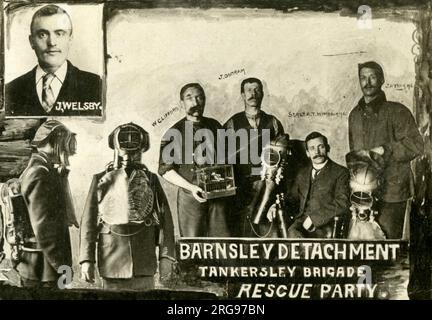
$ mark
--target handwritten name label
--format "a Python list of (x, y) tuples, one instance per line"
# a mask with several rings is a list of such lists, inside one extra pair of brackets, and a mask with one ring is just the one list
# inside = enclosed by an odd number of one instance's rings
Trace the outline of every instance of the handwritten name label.
[(157, 120), (153, 121), (152, 126), (154, 127), (160, 124), (175, 112), (178, 111), (180, 111), (180, 108), (177, 106), (176, 106), (171, 109), (158, 118)]
[(398, 91), (406, 91), (411, 90), (414, 88), (414, 84), (408, 83), (402, 83), (404, 84), (398, 83), (386, 83), (385, 85), (384, 83), (384, 88), (387, 89), (394, 89)]
[(292, 118), (296, 118), (315, 117), (338, 117), (340, 118), (349, 116), (347, 112), (325, 111), (327, 112), (300, 111), (298, 112), (288, 112), (288, 117)]
[(246, 74), (246, 72), (244, 68), (236, 70), (235, 70), (228, 73), (222, 74), (220, 74), (218, 79), (221, 80), (223, 80), (239, 74), (247, 75)]

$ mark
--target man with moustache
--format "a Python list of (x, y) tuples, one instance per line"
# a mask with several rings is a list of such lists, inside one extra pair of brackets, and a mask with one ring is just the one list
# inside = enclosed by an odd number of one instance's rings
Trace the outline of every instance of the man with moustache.
[[(72, 23), (69, 15), (65, 10), (55, 5), (49, 4), (36, 11), (31, 21), (29, 38), (30, 44), (38, 59), (38, 65), (27, 73), (17, 78), (5, 86), (5, 108), (6, 116), (13, 117), (24, 116), (89, 115), (93, 116), (100, 115), (102, 108), (101, 103), (102, 81), (98, 75), (78, 69), (67, 59), (73, 36)], [(83, 109), (85, 104), (93, 103), (92, 108), (74, 111), (61, 109), (60, 106), (78, 102)]]
[(349, 142), (350, 150), (365, 153), (375, 152), (384, 158), (384, 170), (382, 178), (383, 182), (380, 188), (377, 219), (388, 239), (401, 239), (403, 232), (404, 219), (408, 201), (413, 195), (413, 177), (409, 163), (418, 156), (423, 155), (423, 141), (413, 117), (409, 109), (400, 103), (387, 101), (385, 93), (381, 89), (384, 82), (384, 73), (382, 67), (374, 61), (369, 61), (358, 65), (359, 80), (363, 96), (349, 115)]
[[(207, 200), (203, 197), (203, 191), (197, 184), (196, 170), (213, 164), (211, 159), (198, 158), (197, 147), (204, 143), (207, 149), (216, 150), (217, 129), (223, 128), (217, 120), (203, 116), (206, 100), (204, 91), (201, 85), (197, 83), (187, 83), (180, 91), (180, 102), (185, 111), (186, 116), (169, 129), (162, 139), (161, 144), (159, 166), (158, 172), (164, 179), (178, 187), (177, 204), (180, 233), (181, 237), (224, 237), (229, 236), (225, 213), (226, 201), (222, 198)], [(198, 132), (211, 135), (212, 137), (205, 136), (205, 141), (195, 141), (194, 137), (198, 136)], [(172, 149), (177, 157), (174, 162), (170, 155)], [(187, 144), (193, 146), (192, 150), (188, 150)]]
[[(350, 202), (349, 199), (349, 170), (346, 168), (332, 161), (328, 156), (330, 149), (328, 142), (327, 137), (318, 132), (312, 132), (305, 138), (306, 152), (311, 161), (309, 165), (303, 168), (298, 172), (293, 185), (288, 193), (288, 198), (293, 206), (298, 208), (298, 214), (292, 224), (288, 229), (288, 238), (327, 238), (331, 237), (334, 223), (333, 218), (337, 216), (343, 216), (349, 213)], [(276, 213), (275, 206), (272, 206), (266, 217), (271, 221), (275, 218)]]
[[(237, 132), (242, 129), (246, 130), (248, 134), (248, 142), (251, 142), (251, 130), (258, 134), (258, 155), (261, 156), (261, 151), (263, 147), (263, 132), (268, 131), (269, 135), (269, 139), (268, 143), (276, 137), (285, 133), (282, 124), (275, 116), (265, 113), (262, 109), (262, 102), (264, 95), (262, 82), (256, 78), (247, 78), (242, 81), (241, 86), (241, 95), (244, 102), (244, 111), (238, 113), (232, 116), (224, 125), (224, 129), (231, 129)], [(237, 142), (236, 153), (235, 177), (238, 188), (236, 197), (232, 207), (233, 209), (229, 216), (229, 224), (232, 228), (233, 235), (241, 237), (254, 235), (250, 229), (248, 219), (253, 213), (248, 206), (253, 202), (255, 197), (260, 193), (259, 187), (261, 163), (255, 164), (252, 163), (249, 148), (248, 163), (241, 163), (241, 150), (245, 148)]]

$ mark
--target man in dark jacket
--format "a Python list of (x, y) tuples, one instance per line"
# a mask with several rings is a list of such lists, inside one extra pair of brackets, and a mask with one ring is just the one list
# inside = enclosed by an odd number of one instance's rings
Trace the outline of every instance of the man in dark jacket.
[[(316, 132), (312, 132), (305, 138), (306, 150), (307, 154), (311, 161), (311, 164), (299, 170), (291, 190), (288, 194), (289, 201), (294, 201), (294, 207), (298, 206), (298, 214), (292, 225), (288, 228), (288, 238), (327, 238), (331, 237), (334, 224), (333, 218), (337, 216), (345, 216), (349, 211), (350, 204), (349, 197), (349, 173), (348, 169), (332, 161), (328, 156), (330, 148), (326, 137), (320, 133)], [(275, 212), (274, 208), (269, 211), (267, 216), (270, 221), (274, 218)]]
[(370, 61), (359, 65), (359, 80), (363, 95), (358, 104), (351, 112), (349, 116), (349, 143), (351, 151), (373, 151), (384, 157), (385, 163), (383, 177), (383, 183), (379, 197), (378, 210), (378, 222), (384, 231), (388, 239), (398, 239), (402, 238), (405, 213), (407, 206), (407, 201), (413, 196), (413, 178), (410, 166), (412, 160), (423, 153), (423, 141), (413, 117), (409, 109), (400, 103), (387, 101), (386, 97), (381, 88), (384, 83), (384, 75), (382, 67), (376, 62)]
[[(247, 142), (237, 139), (235, 172), (236, 184), (238, 187), (237, 193), (231, 207), (232, 209), (229, 215), (229, 224), (231, 228), (231, 232), (233, 236), (241, 237), (256, 236), (252, 231), (249, 222), (249, 217), (253, 215), (255, 208), (252, 208), (251, 203), (255, 203), (260, 193), (260, 180), (261, 162), (259, 159), (263, 147), (272, 140), (285, 133), (283, 127), (280, 121), (274, 116), (263, 111), (262, 108), (262, 101), (264, 97), (263, 86), (261, 80), (254, 78), (247, 78), (242, 81), (240, 90), (244, 105), (244, 111), (235, 114), (223, 125), (226, 130), (234, 130), (234, 134), (241, 136), (241, 133), (246, 132)], [(251, 153), (255, 151), (252, 146), (257, 146), (257, 155)], [(258, 157), (258, 161), (254, 162), (253, 156)], [(241, 156), (247, 152), (247, 157)], [(261, 226), (263, 230), (268, 226)], [(228, 154), (229, 158), (234, 155)]]
[(75, 152), (75, 137), (64, 125), (57, 121), (51, 120), (44, 123), (38, 130), (32, 143), (37, 149), (37, 153), (33, 154), (27, 167), (21, 176), (21, 192), (26, 203), (33, 234), (26, 241), (25, 248), (16, 267), (20, 277), (22, 286), (29, 287), (41, 286), (48, 287), (56, 287), (59, 276), (58, 271), (61, 266), (67, 266), (72, 268), (72, 261), (70, 237), (68, 228), (72, 225), (78, 226), (74, 213), (67, 176), (68, 157)]
[(48, 115), (65, 116), (75, 115), (98, 116), (102, 115), (102, 81), (98, 75), (78, 69), (67, 59), (72, 40), (72, 22), (67, 12), (63, 9), (55, 5), (46, 5), (34, 13), (30, 28), (31, 33), (29, 37), (30, 43), (38, 59), (38, 65), (30, 71), (5, 85), (5, 108), (6, 116), (12, 117), (27, 116), (44, 116)]
[[(80, 243), (80, 259), (82, 279), (88, 282), (94, 282), (96, 262), (103, 281), (103, 289), (116, 290), (144, 290), (153, 289), (155, 284), (154, 277), (159, 263), (160, 276), (163, 283), (171, 279), (175, 260), (174, 229), (170, 209), (164, 192), (156, 175), (150, 172), (141, 162), (141, 153), (149, 149), (149, 138), (147, 132), (142, 128), (132, 123), (118, 126), (109, 137), (109, 145), (114, 151), (114, 162), (109, 165), (107, 170), (94, 176), (90, 189), (81, 222)], [(156, 255), (156, 247), (159, 247), (159, 256)]]

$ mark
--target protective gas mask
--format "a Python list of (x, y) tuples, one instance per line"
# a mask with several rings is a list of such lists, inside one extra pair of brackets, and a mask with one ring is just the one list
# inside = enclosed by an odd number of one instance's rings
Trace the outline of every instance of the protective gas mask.
[(148, 133), (141, 127), (133, 123), (130, 123), (121, 125), (112, 132), (109, 137), (109, 147), (114, 150), (114, 159), (113, 166), (115, 170), (122, 167), (126, 168), (135, 163), (141, 163), (141, 157), (142, 153), (148, 150), (150, 146)]
[(350, 197), (351, 207), (351, 212), (361, 221), (366, 221), (370, 219), (371, 215), (372, 214), (373, 214), (372, 208), (374, 203), (374, 200), (372, 194), (367, 192), (353, 192)]
[(351, 167), (351, 175), (350, 182), (351, 194), (350, 198), (351, 206), (350, 208), (352, 217), (351, 218), (348, 230), (347, 239), (365, 240), (381, 240), (385, 239), (385, 235), (381, 228), (375, 219), (378, 213), (374, 208), (375, 198), (374, 193), (378, 187), (378, 171), (372, 166), (363, 164), (355, 167)]
[(69, 157), (76, 153), (76, 134), (70, 131), (67, 127), (57, 120), (48, 120), (39, 127), (32, 142), (32, 146), (39, 148), (49, 144), (52, 148), (52, 152), (49, 156), (53, 159), (54, 165), (60, 173), (67, 173), (69, 164)]
[(261, 174), (261, 180), (265, 182), (265, 186), (264, 193), (261, 199), (258, 203), (256, 214), (254, 214), (252, 221), (255, 224), (259, 224), (265, 211), (267, 208), (272, 195), (276, 187), (283, 179), (283, 171), (288, 159), (288, 155), (290, 154), (289, 147), (289, 135), (285, 134), (277, 137), (271, 141), (270, 145), (264, 147), (261, 156), (262, 167)]
[(364, 221), (368, 220), (371, 216), (372, 210), (374, 203), (374, 199), (373, 192), (377, 189), (378, 185), (378, 177), (376, 170), (371, 166), (366, 165), (362, 165), (352, 169), (351, 172), (350, 182), (351, 194), (350, 198), (351, 204), (351, 210), (356, 216), (360, 221)]
[(283, 177), (282, 175), (285, 164), (286, 166), (287, 159), (290, 154), (290, 151), (288, 146), (289, 140), (289, 135), (283, 135), (271, 141), (270, 145), (264, 147), (261, 156), (262, 169), (261, 172), (261, 179), (263, 180), (267, 179), (272, 180), (279, 184)]

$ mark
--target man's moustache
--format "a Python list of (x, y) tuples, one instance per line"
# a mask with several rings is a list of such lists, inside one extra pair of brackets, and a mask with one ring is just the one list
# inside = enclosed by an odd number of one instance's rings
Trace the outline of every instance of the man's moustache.
[(189, 113), (201, 112), (202, 110), (202, 108), (200, 107), (193, 107), (189, 109)]

